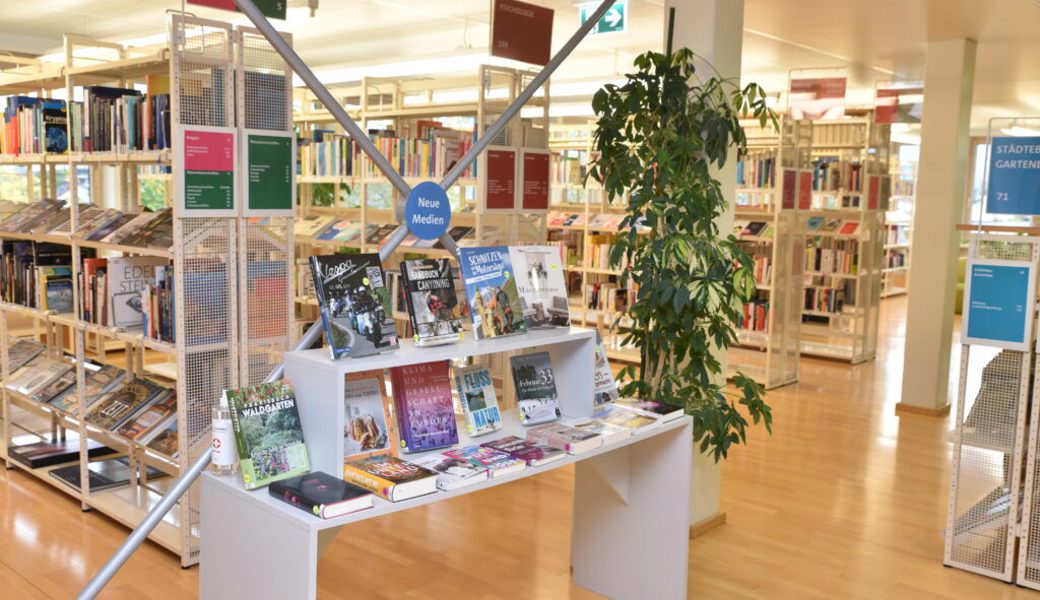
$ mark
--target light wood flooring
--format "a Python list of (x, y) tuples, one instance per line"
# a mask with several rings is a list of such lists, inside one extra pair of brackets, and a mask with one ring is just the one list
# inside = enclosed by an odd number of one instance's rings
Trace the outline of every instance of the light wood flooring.
[[(776, 419), (774, 436), (754, 431), (748, 447), (738, 449), (724, 466), (722, 504), (728, 523), (691, 542), (689, 598), (701, 599), (784, 598), (888, 598), (1039, 599), (1039, 594), (941, 566), (942, 542), (948, 480), (950, 418), (894, 415), (902, 369), (904, 299), (884, 302), (880, 359), (854, 368), (837, 362), (803, 360), (801, 383), (770, 393)], [(568, 566), (572, 473), (563, 469), (538, 477), (345, 528), (320, 564), (319, 593), (324, 598), (431, 599), (578, 599), (598, 597), (569, 583)], [(79, 504), (20, 471), (0, 471), (0, 599), (70, 598), (126, 536), (127, 530), (97, 514), (81, 513)], [(149, 543), (131, 560), (106, 591), (105, 598), (191, 598), (197, 594), (197, 569), (182, 570), (174, 556)]]

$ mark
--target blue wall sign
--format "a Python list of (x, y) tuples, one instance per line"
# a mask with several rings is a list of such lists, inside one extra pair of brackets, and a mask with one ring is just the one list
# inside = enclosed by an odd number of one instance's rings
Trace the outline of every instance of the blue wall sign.
[(405, 211), (406, 226), (410, 232), (420, 239), (429, 240), (437, 239), (448, 230), (451, 219), (451, 206), (446, 193), (439, 185), (433, 182), (423, 182), (414, 187), (406, 200)]
[(1040, 215), (1040, 137), (993, 137), (991, 146), (986, 210), (989, 214)]
[(1029, 333), (1031, 327), (1033, 306), (1033, 269), (1031, 263), (1007, 261), (970, 261), (968, 265), (968, 278), (964, 310), (964, 336), (966, 343), (986, 345), (1015, 349), (1028, 349)]

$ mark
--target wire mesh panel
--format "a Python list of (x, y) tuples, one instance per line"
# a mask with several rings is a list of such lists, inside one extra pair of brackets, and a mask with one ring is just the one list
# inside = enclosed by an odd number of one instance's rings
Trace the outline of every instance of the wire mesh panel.
[[(1026, 410), (1029, 402), (1032, 353), (979, 345), (962, 345), (956, 428), (945, 544), (944, 562), (948, 565), (1007, 581), (1012, 579), (1017, 536), (1023, 503), (1022, 464)], [(1037, 261), (1040, 257), (1040, 244), (1035, 238), (1007, 237), (1003, 238), (989, 237), (973, 240), (969, 251), (971, 258)]]
[[(235, 33), (237, 45), (236, 70), (239, 92), (237, 96), (240, 106), (239, 126), (248, 129), (259, 129), (277, 131), (291, 131), (292, 73), (288, 65), (260, 33), (250, 28), (238, 28)], [(282, 37), (291, 44), (291, 35), (283, 32)]]
[[(1019, 546), (1017, 580), (1020, 585), (1040, 590), (1040, 488), (1040, 427), (1040, 404), (1032, 402), (1027, 451), (1026, 474), (1021, 535), (1022, 541)], [(1040, 378), (1034, 378), (1033, 398), (1037, 397), (1036, 385), (1040, 385)], [(1039, 356), (1034, 360), (1040, 360)]]
[[(176, 387), (180, 403), (178, 415), (179, 457), (182, 470), (197, 460), (209, 445), (212, 409), (226, 389), (238, 382), (237, 339), (237, 270), (236, 266), (237, 220), (233, 218), (198, 218), (179, 213), (176, 208), (174, 226), (176, 329), (179, 369)], [(174, 14), (170, 18), (172, 121), (176, 141), (182, 126), (228, 127), (233, 124), (231, 30), (227, 24)], [(199, 497), (197, 484), (181, 501), (182, 565), (196, 564), (199, 559)], [(183, 176), (185, 167), (180, 158), (174, 158), (174, 177)]]

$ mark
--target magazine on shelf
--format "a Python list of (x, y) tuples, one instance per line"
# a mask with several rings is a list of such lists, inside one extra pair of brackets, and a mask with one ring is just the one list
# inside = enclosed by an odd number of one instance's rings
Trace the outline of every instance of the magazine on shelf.
[(459, 261), (475, 336), (480, 339), (527, 332), (520, 304), (516, 281), (512, 271), (508, 248), (504, 246), (493, 247), (459, 248)]
[(288, 381), (278, 381), (223, 392), (230, 410), (243, 484), (246, 489), (255, 489), (276, 481), (307, 473), (310, 469), (309, 457), (305, 443), (294, 391)]
[(570, 326), (570, 317), (568, 296), (559, 247), (538, 245), (509, 247), (509, 252), (516, 282), (521, 310), (527, 329), (561, 327)]
[(483, 435), (499, 430), (502, 426), (502, 419), (492, 378), (488, 368), (482, 365), (472, 365), (462, 368), (456, 368), (454, 372), (455, 384), (461, 406), (467, 422), (467, 431), (471, 437)]
[(311, 256), (311, 268), (327, 342), (332, 358), (357, 357), (395, 350), (398, 346), (396, 326), (391, 313), (389, 291), (385, 284), (378, 253), (363, 254), (318, 256)]
[(516, 396), (517, 404), (520, 410), (521, 423), (525, 425), (533, 425), (552, 421), (561, 416), (555, 380), (549, 352), (538, 352), (536, 353), (510, 356), (510, 361)]
[(460, 307), (457, 299), (451, 263), (446, 257), (438, 259), (418, 259), (401, 261), (402, 280), (406, 288), (406, 299), (409, 316), (415, 336), (415, 343), (419, 346), (436, 345), (455, 342), (460, 339), (463, 330)]

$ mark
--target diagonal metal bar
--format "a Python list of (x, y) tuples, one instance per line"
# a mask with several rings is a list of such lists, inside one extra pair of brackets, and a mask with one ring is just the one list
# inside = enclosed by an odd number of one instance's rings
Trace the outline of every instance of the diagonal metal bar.
[(361, 129), (300, 57), (279, 34), (251, 0), (234, 0), (239, 10), (245, 14), (258, 30), (322, 103), (330, 113), (365, 153), (399, 193), (406, 198), (412, 189), (404, 179), (394, 168), (389, 161), (377, 148), (365, 131)]
[(537, 91), (614, 4), (616, 0), (603, 0), (599, 7), (525, 88), (488, 130), (481, 136), (467, 152), (443, 178), (439, 185), (446, 190), (457, 181), (465, 169), (469, 167), (487, 147), (505, 128)]

